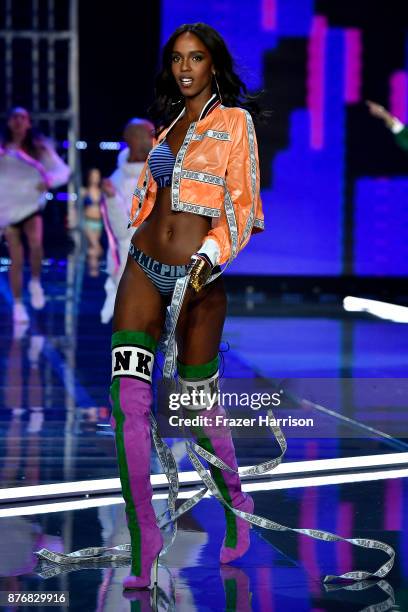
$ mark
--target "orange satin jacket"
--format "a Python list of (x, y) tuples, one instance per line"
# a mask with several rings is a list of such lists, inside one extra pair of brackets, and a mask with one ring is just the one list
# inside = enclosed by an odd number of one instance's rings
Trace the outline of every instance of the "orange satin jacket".
[[(259, 161), (256, 136), (251, 116), (248, 111), (237, 107), (226, 107), (219, 103), (203, 118), (190, 124), (183, 143), (177, 155), (172, 177), (171, 198), (171, 209), (212, 217), (212, 226), (203, 243), (210, 238), (215, 240), (219, 248), (219, 263), (231, 262), (247, 243), (251, 234), (264, 229), (264, 218), (260, 196)], [(131, 215), (129, 226), (138, 227), (147, 219), (154, 205), (157, 191), (157, 185), (153, 178), (148, 165), (150, 154), (139, 177), (132, 201)], [(156, 146), (161, 143), (176, 122), (184, 114), (184, 110), (160, 135)], [(212, 97), (202, 111), (215, 103)]]

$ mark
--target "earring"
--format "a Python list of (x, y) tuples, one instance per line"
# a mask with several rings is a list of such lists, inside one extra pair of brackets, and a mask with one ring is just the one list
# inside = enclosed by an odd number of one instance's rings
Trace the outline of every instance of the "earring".
[(222, 102), (222, 98), (220, 90), (216, 76), (216, 73), (214, 72), (212, 73), (215, 81), (216, 87), (220, 101), (221, 102)]

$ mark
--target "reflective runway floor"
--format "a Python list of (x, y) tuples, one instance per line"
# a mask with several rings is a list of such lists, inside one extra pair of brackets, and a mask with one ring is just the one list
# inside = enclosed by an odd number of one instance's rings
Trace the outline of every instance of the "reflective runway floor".
[[(283, 463), (268, 476), (244, 480), (245, 487), (255, 497), (255, 512), (288, 527), (327, 530), (348, 538), (368, 538), (384, 541), (396, 550), (395, 566), (384, 581), (373, 580), (361, 589), (323, 583), (324, 576), (355, 570), (374, 571), (388, 559), (384, 552), (359, 548), (346, 543), (323, 543), (300, 534), (253, 528), (250, 551), (235, 564), (220, 566), (218, 556), (223, 534), (223, 511), (214, 498), (207, 497), (180, 519), (177, 540), (161, 560), (158, 593), (142, 592), (124, 596), (121, 583), (129, 568), (112, 566), (77, 569), (39, 563), (34, 553), (42, 548), (64, 553), (90, 546), (114, 546), (128, 541), (123, 505), (119, 492), (113, 435), (109, 426), (110, 326), (100, 324), (99, 313), (103, 300), (104, 272), (88, 271), (82, 256), (49, 260), (43, 268), (47, 302), (44, 312), (30, 312), (30, 324), (13, 327), (6, 261), (2, 262), (0, 278), (0, 440), (1, 455), (0, 522), (0, 591), (69, 591), (69, 611), (201, 610), (256, 611), (408, 610), (408, 484), (408, 421), (406, 408), (408, 325), (382, 321), (369, 316), (345, 313), (339, 304), (323, 304), (312, 311), (302, 302), (296, 308), (268, 302), (259, 294), (232, 295), (222, 348), (224, 384), (253, 393), (267, 389), (281, 392), (283, 403), (274, 410), (275, 416), (310, 419), (312, 427), (282, 427), (289, 445)], [(250, 435), (234, 429), (239, 466), (254, 465), (281, 454), (269, 427)], [(186, 452), (181, 432), (165, 432), (180, 472), (185, 472), (180, 501), (192, 494), (199, 486)], [(152, 468), (156, 510), (159, 515), (167, 507), (160, 466), (154, 454)]]

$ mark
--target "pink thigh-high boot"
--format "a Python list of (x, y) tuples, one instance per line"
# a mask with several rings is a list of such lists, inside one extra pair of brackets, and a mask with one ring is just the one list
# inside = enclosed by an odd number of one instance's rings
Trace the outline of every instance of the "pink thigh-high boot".
[[(199, 445), (209, 452), (218, 457), (226, 464), (234, 470), (238, 470), (234, 446), (229, 427), (222, 424), (226, 414), (225, 410), (220, 406), (215, 406), (208, 410), (205, 405), (199, 406), (190, 405), (189, 416), (200, 414), (207, 417), (208, 425), (194, 428), (193, 433)], [(220, 563), (228, 563), (241, 557), (248, 549), (250, 545), (249, 531), (251, 526), (249, 522), (236, 516), (232, 511), (224, 506), (226, 522), (226, 532), (220, 552)], [(178, 363), (179, 382), (181, 391), (191, 393), (192, 390), (201, 391), (211, 396), (218, 391), (218, 355), (213, 361), (202, 365), (190, 366)], [(253, 513), (254, 503), (251, 496), (242, 492), (239, 474), (225, 471), (209, 463), (210, 470), (214, 480), (224, 500), (232, 507), (244, 512)], [(216, 424), (216, 416), (223, 417), (219, 420), (220, 424)]]
[(163, 540), (152, 504), (152, 489), (150, 481), (150, 465), (151, 443), (149, 415), (152, 401), (151, 381), (156, 343), (151, 336), (143, 332), (125, 331), (114, 332), (112, 339), (112, 382), (110, 392), (112, 407), (112, 425), (114, 429), (118, 464), (123, 496), (125, 501), (127, 521), (131, 540), (131, 573), (123, 582), (124, 588), (148, 588), (151, 583), (151, 570), (154, 562), (157, 571), (157, 559), (163, 544)]

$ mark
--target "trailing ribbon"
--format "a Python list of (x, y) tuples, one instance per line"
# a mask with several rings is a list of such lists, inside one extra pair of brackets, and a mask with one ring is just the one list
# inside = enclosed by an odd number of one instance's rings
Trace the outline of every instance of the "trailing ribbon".
[[(307, 536), (321, 541), (332, 542), (343, 541), (359, 547), (370, 549), (379, 549), (386, 553), (389, 558), (381, 567), (374, 572), (359, 570), (344, 573), (338, 576), (334, 575), (329, 575), (324, 578), (324, 583), (332, 582), (338, 580), (348, 580), (359, 581), (374, 577), (383, 578), (387, 575), (393, 566), (395, 558), (395, 550), (390, 546), (382, 541), (360, 538), (344, 538), (330, 532), (314, 529), (288, 527), (255, 514), (244, 512), (229, 505), (222, 496), (216, 484), (199, 459), (201, 457), (218, 468), (232, 472), (238, 472), (226, 464), (219, 458), (193, 442), (186, 440), (186, 448), (190, 460), (205, 486), (197, 493), (186, 501), (176, 511), (176, 503), (179, 487), (178, 471), (173, 455), (169, 447), (162, 439), (159, 434), (156, 420), (151, 412), (150, 417), (154, 442), (163, 470), (169, 483), (168, 509), (156, 519), (159, 524), (168, 512), (170, 517), (159, 526), (164, 527), (171, 523), (172, 531), (170, 542), (161, 550), (161, 555), (165, 554), (174, 542), (177, 532), (177, 519), (200, 501), (205, 494), (209, 491), (226, 507), (240, 518), (265, 529), (279, 531), (289, 531)], [(129, 543), (110, 548), (102, 547), (98, 548), (94, 547), (82, 549), (69, 554), (55, 553), (46, 549), (42, 549), (35, 554), (41, 559), (45, 559), (59, 565), (78, 564), (82, 562), (99, 561), (104, 562), (129, 560), (131, 549)], [(264, 474), (280, 464), (287, 449), (286, 440), (279, 426), (272, 424), (271, 429), (281, 449), (281, 453), (278, 457), (242, 471), (240, 475)], [(269, 422), (276, 423), (272, 410), (268, 410)]]

